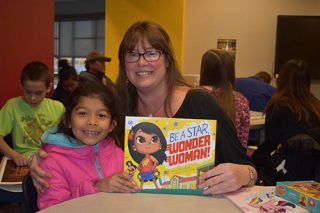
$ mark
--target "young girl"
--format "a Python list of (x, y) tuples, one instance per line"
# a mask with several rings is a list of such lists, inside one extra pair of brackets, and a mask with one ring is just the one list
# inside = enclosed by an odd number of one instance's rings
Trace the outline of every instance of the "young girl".
[(157, 178), (154, 174), (157, 170), (157, 166), (162, 163), (166, 160), (166, 156), (165, 152), (167, 145), (166, 140), (162, 132), (159, 127), (152, 123), (147, 122), (143, 122), (134, 126), (131, 131), (129, 135), (128, 146), (130, 153), (133, 159), (139, 164), (138, 169), (140, 173), (140, 189), (143, 189), (144, 182), (149, 181), (153, 181), (156, 188), (160, 189), (157, 184)]
[(49, 182), (50, 188), (43, 193), (38, 193), (38, 205), (40, 209), (74, 198), (101, 191), (114, 192), (133, 192), (134, 188), (129, 175), (123, 172), (123, 152), (113, 134), (116, 130), (117, 123), (119, 122), (119, 118), (114, 97), (110, 88), (102, 85), (89, 83), (79, 86), (71, 95), (66, 106), (66, 111), (63, 118), (58, 126), (50, 129), (42, 136), (43, 145), (43, 149), (48, 153), (48, 157), (41, 162), (42, 167), (50, 171), (52, 177), (46, 180)]

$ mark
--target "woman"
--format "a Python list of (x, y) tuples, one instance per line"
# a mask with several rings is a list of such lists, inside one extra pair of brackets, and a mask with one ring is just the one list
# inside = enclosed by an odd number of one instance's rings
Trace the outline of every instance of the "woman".
[[(253, 185), (256, 180), (257, 174), (249, 157), (247, 157), (236, 136), (232, 123), (210, 95), (204, 91), (200, 90), (194, 90), (186, 83), (178, 69), (174, 55), (170, 39), (166, 32), (160, 25), (150, 22), (137, 22), (131, 26), (125, 34), (119, 48), (119, 53), (120, 69), (117, 84), (127, 99), (127, 115), (167, 117), (207, 119), (218, 119), (218, 127), (216, 149), (216, 167), (203, 174), (200, 178), (201, 184), (198, 186), (203, 189), (205, 194), (218, 194), (233, 191), (245, 185)], [(49, 176), (49, 174), (39, 168), (35, 159), (31, 166), (32, 175), (36, 186), (40, 191), (43, 190), (42, 186), (48, 186), (40, 176)], [(40, 155), (45, 156), (43, 152)]]
[[(314, 165), (318, 164), (320, 160), (316, 160), (311, 156), (316, 153), (311, 151), (314, 146), (307, 145), (308, 147), (301, 145), (299, 149), (294, 152), (292, 148), (290, 152), (285, 154), (295, 157), (286, 159), (282, 168), (288, 170), (284, 173), (279, 173), (280, 166), (275, 175), (273, 170), (268, 167), (273, 164), (265, 160), (271, 161), (270, 156), (274, 157), (280, 151), (282, 147), (287, 147), (287, 145), (283, 146), (284, 142), (291, 140), (293, 141), (292, 137), (308, 131), (320, 126), (320, 102), (310, 91), (310, 86), (311, 82), (309, 69), (305, 61), (297, 59), (293, 59), (285, 63), (280, 72), (277, 81), (277, 90), (275, 94), (268, 103), (265, 110), (266, 115), (265, 124), (265, 131), (266, 141), (260, 145), (258, 149), (253, 156), (256, 164), (261, 170), (261, 174), (265, 185), (273, 185), (276, 181), (295, 180), (306, 180), (315, 179), (316, 170)], [(301, 139), (302, 144), (310, 144)]]
[(240, 93), (235, 91), (235, 75), (234, 62), (230, 54), (224, 50), (210, 49), (203, 54), (202, 58), (200, 76), (200, 85), (209, 90), (218, 103), (225, 112), (233, 122), (237, 131), (237, 135), (243, 147), (247, 149), (248, 138), (250, 123), (250, 117), (249, 104), (247, 99)]
[(288, 61), (282, 68), (277, 79), (277, 90), (275, 94), (268, 103), (265, 110), (266, 115), (265, 128), (266, 139), (271, 146), (275, 147), (283, 140), (303, 132), (306, 130), (311, 129), (320, 125), (320, 102), (310, 91), (311, 82), (310, 75), (310, 71), (305, 61), (297, 59), (293, 59)]

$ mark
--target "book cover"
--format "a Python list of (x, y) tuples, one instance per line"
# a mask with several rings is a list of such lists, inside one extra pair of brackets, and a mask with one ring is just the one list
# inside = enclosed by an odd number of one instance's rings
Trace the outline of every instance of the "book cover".
[(8, 191), (17, 192), (22, 192), (22, 181), (25, 175), (29, 172), (29, 168), (26, 166), (16, 166), (16, 165), (13, 160), (8, 158), (9, 157), (4, 156), (2, 159), (0, 167), (0, 188), (1, 188)]
[(238, 206), (243, 212), (250, 213), (272, 212), (273, 213), (292, 212), (303, 213), (307, 213), (308, 211), (298, 206), (292, 202), (286, 200), (277, 196), (275, 190), (276, 187), (272, 186), (252, 186), (250, 187), (244, 187), (234, 192), (226, 193), (225, 196)]
[(318, 182), (313, 181), (309, 180), (311, 181), (291, 181), (277, 182), (276, 187), (276, 191), (277, 195), (282, 197), (312, 212), (320, 212), (320, 183)]
[(197, 189), (198, 181), (198, 177), (201, 173), (214, 166), (216, 138), (216, 120), (186, 119), (168, 118), (146, 117), (126, 117), (125, 132), (125, 149), (124, 170), (128, 172), (133, 182), (136, 186), (137, 192), (156, 193), (193, 194), (202, 194), (201, 190)]

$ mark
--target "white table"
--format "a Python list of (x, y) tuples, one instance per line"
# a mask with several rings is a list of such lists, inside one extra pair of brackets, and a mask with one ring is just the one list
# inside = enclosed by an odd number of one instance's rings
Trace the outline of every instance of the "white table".
[(183, 195), (152, 194), (136, 193), (129, 194), (121, 193), (105, 193), (101, 192), (96, 194), (86, 196), (67, 201), (42, 210), (41, 213), (56, 213), (65, 212), (86, 213), (112, 212), (121, 213), (141, 213), (145, 212), (160, 213), (192, 213), (196, 212), (201, 213), (224, 212), (243, 212), (237, 206), (228, 199), (221, 195), (207, 197), (203, 196)]
[(265, 139), (265, 133), (264, 129), (265, 121), (265, 116), (262, 112), (250, 111), (250, 130), (258, 130), (259, 132), (259, 144), (261, 144)]
[(265, 120), (265, 116), (262, 112), (250, 111), (250, 129), (259, 129), (264, 128)]

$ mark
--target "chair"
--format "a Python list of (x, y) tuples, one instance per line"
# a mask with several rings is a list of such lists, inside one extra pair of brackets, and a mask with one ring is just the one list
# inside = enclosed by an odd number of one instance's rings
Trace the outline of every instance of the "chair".
[(24, 213), (33, 213), (37, 211), (39, 211), (39, 209), (37, 205), (37, 192), (34, 186), (29, 172), (24, 178), (22, 184), (23, 193), (24, 197)]
[(264, 185), (275, 185), (277, 181), (296, 181), (311, 180), (320, 181), (320, 127), (316, 127), (316, 128), (305, 131), (282, 141), (276, 148), (272, 147), (267, 141), (259, 146), (252, 156), (254, 160), (256, 167), (259, 168), (259, 175)]

